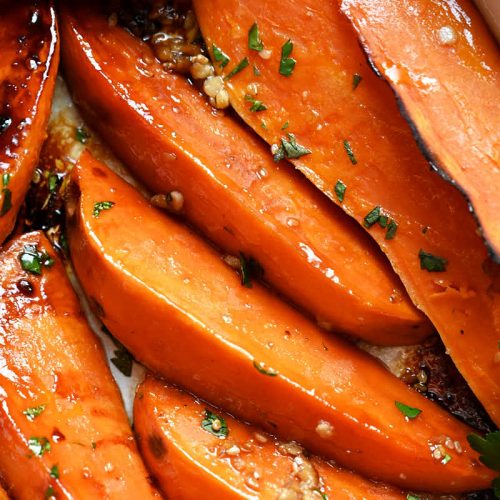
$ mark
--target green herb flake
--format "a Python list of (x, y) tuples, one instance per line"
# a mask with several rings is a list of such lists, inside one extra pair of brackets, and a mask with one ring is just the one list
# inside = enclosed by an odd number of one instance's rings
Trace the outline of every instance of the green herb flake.
[(254, 359), (253, 364), (254, 368), (260, 373), (264, 375), (274, 377), (278, 375), (278, 372), (272, 368), (268, 367), (262, 362), (258, 362)]
[(407, 500), (420, 500), (422, 499), (418, 496), (410, 493), (408, 493), (406, 499)]
[(281, 130), (286, 130), (289, 126), (289, 121), (287, 121), (282, 125)]
[(317, 492), (321, 497), (322, 500), (328, 500), (328, 496), (323, 492), (319, 489), (314, 489), (313, 491)]
[(248, 45), (249, 49), (254, 50), (259, 52), (263, 50), (264, 49), (264, 45), (262, 41), (259, 36), (259, 32), (257, 23), (254, 23), (251, 27), (248, 34)]
[(53, 465), (50, 470), (50, 476), (55, 479), (57, 479), (60, 477), (58, 465), (56, 464), (57, 465)]
[(480, 454), (479, 459), (483, 464), (493, 470), (500, 471), (500, 431), (487, 433), (484, 437), (474, 433), (469, 434), (467, 437), (468, 442), (473, 449)]
[(9, 173), (4, 173), (2, 176), (2, 185), (4, 188), (8, 186), (11, 178), (11, 174)]
[(56, 190), (58, 182), (58, 176), (55, 174), (50, 174), (48, 178), (48, 188), (50, 193), (52, 193)]
[(268, 129), (267, 127), (267, 123), (266, 125), (265, 121), (262, 120), (260, 125), (262, 129), (266, 130)]
[(448, 262), (445, 258), (437, 256), (420, 249), (419, 254), (420, 264), (420, 268), (429, 272), (442, 272), (446, 271), (446, 266)]
[(94, 219), (99, 217), (101, 212), (106, 210), (110, 210), (115, 204), (115, 202), (109, 201), (103, 201), (99, 202), (96, 202), (94, 205), (93, 211), (93, 215)]
[(357, 164), (357, 160), (355, 156), (351, 146), (348, 140), (344, 140), (343, 142), (344, 148), (352, 164), (355, 165)]
[(391, 220), (388, 225), (385, 237), (386, 240), (393, 240), (397, 232), (398, 226), (398, 224), (393, 220)]
[(45, 499), (49, 499), (55, 497), (55, 491), (53, 487), (50, 484), (45, 493)]
[(51, 444), (46, 437), (31, 437), (28, 441), (28, 447), (32, 453), (36, 456), (42, 456), (46, 453), (50, 452), (51, 448)]
[(388, 224), (389, 220), (388, 216), (384, 215), (380, 215), (380, 216), (377, 222), (382, 228), (386, 228)]
[(338, 201), (342, 203), (344, 199), (346, 190), (346, 185), (340, 180), (338, 180), (334, 188)]
[(252, 103), (250, 110), (252, 112), (258, 112), (267, 110), (267, 106), (261, 101), (254, 98), (252, 96), (247, 94), (244, 99)]
[(381, 215), (381, 206), (377, 206), (369, 212), (364, 218), (364, 227), (369, 228), (373, 226), (373, 225), (377, 223)]
[(10, 189), (5, 187), (1, 190), (2, 198), (2, 203), (0, 209), (0, 217), (6, 215), (12, 207), (12, 193)]
[(293, 41), (289, 40), (284, 43), (281, 49), (281, 56), (279, 69), (279, 73), (284, 76), (290, 76), (295, 68), (296, 60), (290, 57), (293, 49)]
[(27, 418), (30, 421), (32, 421), (37, 417), (42, 414), (46, 407), (46, 406), (47, 405), (43, 404), (35, 407), (31, 407), (24, 410), (23, 413)]
[(247, 67), (248, 67), (249, 63), (249, 61), (247, 57), (243, 58), (232, 71), (226, 75), (225, 80), (229, 80), (230, 79), (237, 74)]
[(23, 252), (19, 256), (20, 263), (23, 270), (36, 275), (42, 275), (42, 267), (52, 267), (54, 264), (54, 260), (45, 252), (39, 252), (36, 245), (24, 245)]
[(452, 458), (449, 454), (445, 454), (444, 458), (441, 461), (441, 463), (445, 465), (445, 464), (449, 463), (452, 459)]
[(212, 44), (212, 49), (214, 60), (218, 63), (221, 68), (223, 68), (230, 62), (230, 58), (218, 47), (214, 44)]
[(296, 159), (301, 157), (312, 153), (312, 151), (304, 147), (297, 143), (294, 134), (288, 133), (286, 139), (285, 137), (281, 138), (281, 145), (276, 152), (273, 157), (275, 162), (279, 162), (285, 158), (290, 159)]
[(114, 357), (110, 359), (113, 364), (121, 373), (127, 377), (130, 377), (132, 373), (133, 363), (133, 358), (129, 351), (117, 340), (113, 338), (113, 342), (114, 342), (117, 348), (114, 352)]
[(259, 69), (255, 63), (253, 66), (253, 72), (255, 76), (260, 76), (261, 74), (261, 73)]
[(359, 74), (355, 73), (353, 76), (352, 85), (352, 90), (355, 90), (358, 86), (362, 80), (362, 76)]
[(421, 413), (423, 411), (417, 408), (411, 407), (403, 403), (396, 401), (395, 400), (395, 405), (402, 414), (409, 419), (414, 419)]
[(77, 129), (76, 127), (75, 138), (81, 143), (85, 145), (90, 137), (90, 135), (86, 130), (86, 129), (82, 127), (78, 127)]
[(247, 259), (245, 255), (240, 251), (239, 261), (240, 259), (240, 264), (241, 284), (248, 288), (252, 288), (252, 279), (260, 279), (264, 276), (264, 271), (262, 267), (255, 259), (251, 258)]
[(225, 419), (205, 408), (205, 417), (201, 423), (201, 427), (206, 431), (220, 438), (225, 438), (228, 436), (229, 432)]

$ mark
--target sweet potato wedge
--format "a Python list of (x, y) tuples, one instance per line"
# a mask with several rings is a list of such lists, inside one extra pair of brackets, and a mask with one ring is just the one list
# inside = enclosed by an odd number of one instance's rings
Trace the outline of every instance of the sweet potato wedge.
[(14, 228), (17, 214), (29, 186), (42, 144), (45, 137), (45, 129), (50, 112), (59, 59), (59, 45), (55, 13), (51, 0), (45, 0), (35, 3), (25, 0), (13, 2), (0, 1), (1, 14), (0, 19), (0, 96), (0, 245)]
[[(455, 188), (431, 171), (420, 153), (407, 124), (400, 115), (391, 89), (371, 71), (359, 46), (353, 28), (334, 2), (289, 0), (280, 3), (280, 8), (271, 0), (262, 0), (257, 11), (251, 0), (193, 0), (200, 25), (211, 54), (215, 45), (231, 59), (222, 71), (228, 75), (240, 60), (248, 56), (249, 66), (226, 81), (232, 105), (248, 124), (270, 144), (278, 144), (281, 136), (289, 141), (286, 131), (292, 133), (297, 144), (312, 152), (290, 161), (335, 202), (339, 203), (334, 187), (339, 179), (346, 185), (342, 208), (363, 225), (379, 244), (400, 276), (412, 300), (429, 318), (437, 329), (457, 367), (496, 423), (500, 424), (500, 363), (494, 363), (498, 352), (500, 305), (498, 268), (490, 260), (464, 198)], [(249, 83), (259, 84), (258, 98), (269, 108), (257, 117), (250, 112), (244, 96)], [(248, 29), (256, 22), (267, 58), (248, 48)], [(395, 221), (397, 232), (391, 235), (384, 223), (379, 214)], [(281, 59), (284, 73), (290, 71), (292, 59), (297, 61), (288, 77), (279, 73)], [(258, 67), (261, 76), (256, 76), (252, 70), (253, 63)], [(286, 121), (290, 125), (285, 132), (280, 129)], [(284, 46), (286, 58), (280, 57)], [(266, 128), (261, 127), (261, 120), (265, 120)], [(292, 42), (292, 52), (286, 56)]]
[[(67, 6), (62, 17), (63, 56), (66, 75), (74, 97), (87, 119), (113, 147), (115, 152), (154, 193), (164, 193), (177, 190), (184, 194), (184, 215), (226, 252), (238, 256), (240, 252), (257, 260), (265, 270), (265, 278), (288, 297), (337, 330), (376, 344), (416, 344), (433, 330), (426, 318), (414, 307), (383, 257), (356, 225), (336, 209), (299, 174), (274, 163), (263, 144), (238, 122), (220, 112), (216, 113), (203, 96), (183, 77), (164, 71), (148, 46), (122, 28), (109, 25), (107, 17), (99, 14), (99, 6), (84, 7)], [(148, 60), (147, 71), (137, 62)], [(144, 109), (148, 110), (149, 119), (144, 119)]]
[(5, 490), (0, 486), (0, 500), (9, 500), (7, 494)]
[(148, 476), (139, 456), (118, 391), (105, 360), (101, 345), (86, 324), (77, 299), (65, 274), (63, 266), (54, 254), (42, 233), (32, 232), (17, 238), (0, 254), (0, 431), (0, 481), (15, 499), (56, 498), (157, 498), (149, 483)]
[(480, 223), (484, 237), (500, 260), (500, 61), (497, 43), (484, 20), (470, 0), (459, 0), (456, 10), (446, 1), (429, 2), (425, 0), (402, 2), (398, 0), (339, 0), (343, 11), (351, 21), (359, 34), (364, 48), (377, 71), (387, 80), (402, 103), (403, 116), (407, 118), (423, 150), (434, 167), (466, 194)]
[(134, 429), (141, 452), (146, 464), (159, 486), (168, 498), (189, 500), (201, 498), (236, 499), (247, 498), (272, 499), (283, 498), (285, 494), (294, 492), (311, 495), (306, 498), (322, 500), (321, 493), (338, 500), (368, 498), (403, 499), (407, 496), (390, 487), (376, 484), (315, 457), (306, 457), (303, 450), (295, 443), (283, 443), (252, 426), (245, 424), (155, 377), (149, 376), (138, 388), (134, 404)]
[[(256, 282), (252, 289), (242, 286), (239, 279), (207, 243), (178, 222), (165, 216), (146, 202), (141, 195), (85, 151), (73, 171), (67, 206), (70, 254), (78, 277), (95, 310), (109, 329), (138, 359), (155, 372), (248, 421), (261, 425), (284, 439), (298, 440), (315, 452), (371, 477), (405, 487), (442, 491), (463, 491), (487, 486), (491, 472), (480, 465), (465, 441), (468, 428), (395, 378), (378, 362), (353, 346), (323, 331)], [(453, 459), (433, 458), (433, 452), (446, 437), (459, 443), (458, 450), (445, 452)], [(422, 410), (418, 418), (408, 422), (395, 405), (395, 400)]]

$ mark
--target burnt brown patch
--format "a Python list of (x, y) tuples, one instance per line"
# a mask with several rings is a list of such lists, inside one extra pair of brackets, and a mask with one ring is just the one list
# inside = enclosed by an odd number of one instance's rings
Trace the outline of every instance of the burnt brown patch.
[(155, 458), (160, 459), (164, 458), (167, 453), (167, 449), (162, 438), (158, 435), (152, 434), (148, 438), (148, 446), (151, 452), (155, 457)]

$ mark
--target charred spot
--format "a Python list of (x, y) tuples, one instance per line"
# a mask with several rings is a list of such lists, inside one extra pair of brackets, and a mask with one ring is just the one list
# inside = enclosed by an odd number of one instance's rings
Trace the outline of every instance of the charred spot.
[(152, 434), (148, 438), (148, 446), (150, 450), (154, 457), (158, 459), (162, 459), (167, 453), (167, 449), (160, 435)]
[(32, 296), (34, 293), (35, 289), (33, 284), (29, 280), (25, 279), (21, 279), (17, 281), (16, 285), (19, 292), (26, 296)]
[(104, 178), (108, 177), (108, 174), (102, 169), (97, 167), (93, 167), (92, 170), (93, 175), (94, 175), (97, 177)]

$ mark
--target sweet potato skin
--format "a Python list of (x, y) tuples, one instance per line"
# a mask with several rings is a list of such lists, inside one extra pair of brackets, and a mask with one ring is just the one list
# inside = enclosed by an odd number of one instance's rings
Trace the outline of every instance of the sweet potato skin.
[[(148, 480), (148, 476), (139, 456), (118, 391), (105, 360), (102, 347), (87, 325), (63, 267), (44, 236), (37, 231), (15, 239), (0, 255), (0, 398), (0, 439), (2, 446), (0, 457), (0, 480), (15, 499), (43, 498), (51, 490), (59, 498), (157, 498)], [(19, 262), (26, 245), (35, 245), (40, 252), (46, 251), (56, 261), (52, 267), (44, 267), (40, 276), (25, 272)], [(40, 456), (29, 446), (29, 438), (48, 439), (51, 448)], [(44, 407), (40, 414), (30, 418), (24, 412), (30, 408)], [(55, 465), (59, 473), (50, 472)]]
[(480, 223), (485, 239), (500, 260), (500, 225), (497, 220), (500, 209), (500, 155), (497, 147), (500, 142), (500, 62), (497, 43), (471, 1), (461, 0), (457, 5), (461, 13), (458, 17), (446, 1), (429, 2), (422, 0), (415, 2), (399, 1), (339, 0), (343, 11), (352, 22), (372, 63), (388, 82), (402, 102), (404, 113), (429, 159), (436, 168), (466, 194)]
[[(258, 497), (263, 500), (278, 498), (282, 490), (295, 484), (293, 470), (294, 456), (287, 453), (281, 443), (273, 437), (262, 433), (258, 428), (245, 424), (155, 377), (149, 375), (138, 388), (134, 404), (134, 428), (142, 454), (149, 469), (167, 497), (188, 500), (201, 497), (232, 499)], [(352, 473), (331, 465), (317, 457), (311, 457), (310, 462), (319, 474), (322, 490), (329, 498), (331, 494), (340, 500), (367, 498), (406, 499), (401, 492), (366, 480)], [(222, 439), (201, 428), (206, 409), (224, 418), (229, 430), (228, 436)], [(233, 457), (224, 452), (236, 445), (242, 451)], [(320, 485), (313, 485), (316, 490)]]
[[(275, 164), (264, 145), (231, 117), (214, 111), (203, 96), (183, 77), (164, 71), (148, 46), (119, 27), (111, 27), (96, 5), (79, 7), (72, 5), (64, 8), (62, 28), (64, 67), (74, 98), (87, 119), (111, 145), (116, 153), (154, 193), (167, 193), (175, 189), (184, 195), (183, 214), (221, 248), (232, 255), (243, 253), (257, 260), (263, 266), (265, 279), (295, 302), (336, 330), (375, 344), (392, 345), (415, 344), (431, 333), (433, 327), (414, 307), (383, 257), (364, 234), (298, 173), (292, 172), (285, 166)], [(136, 62), (142, 60), (151, 60), (144, 69)], [(149, 119), (143, 117), (146, 108)], [(370, 275), (370, 284), (364, 279)]]
[[(393, 240), (385, 240), (386, 230), (375, 224), (367, 230), (380, 246), (401, 278), (412, 300), (433, 322), (455, 364), (496, 423), (500, 424), (500, 364), (494, 362), (498, 352), (500, 301), (498, 293), (500, 274), (488, 255), (463, 195), (430, 170), (399, 111), (390, 88), (371, 71), (352, 27), (335, 2), (286, 0), (276, 9), (273, 0), (264, 0), (257, 11), (250, 0), (195, 0), (194, 4), (200, 26), (207, 46), (216, 45), (232, 59), (223, 70), (226, 75), (246, 55), (250, 66), (227, 81), (233, 107), (244, 120), (270, 144), (277, 144), (283, 135), (282, 124), (287, 122), (298, 143), (311, 150), (311, 154), (290, 161), (337, 204), (334, 186), (339, 178), (348, 186), (341, 207), (362, 224), (370, 211), (379, 206), (400, 225)], [(248, 83), (259, 83), (259, 99), (269, 107), (258, 120), (250, 111), (244, 97)], [(258, 25), (265, 48), (272, 51), (272, 57), (265, 59), (248, 49), (248, 30), (255, 21)], [(291, 75), (287, 77), (278, 73), (281, 48), (288, 38), (294, 43), (292, 56), (297, 62)], [(446, 271), (437, 273), (421, 269), (420, 250), (447, 259)], [(343, 141), (347, 141), (357, 163), (353, 165)], [(254, 76), (252, 64), (258, 65), (260, 76)], [(356, 74), (362, 78), (353, 90)], [(260, 120), (266, 121), (266, 130), (260, 126)]]
[[(466, 443), (467, 428), (395, 378), (380, 364), (354, 347), (323, 332), (256, 282), (251, 290), (243, 287), (234, 272), (222, 263), (218, 254), (192, 232), (154, 209), (131, 187), (85, 152), (72, 172), (73, 185), (68, 203), (68, 225), (71, 256), (80, 282), (107, 327), (138, 359), (155, 372), (248, 421), (259, 424), (286, 439), (297, 439), (313, 451), (372, 477), (406, 487), (443, 491), (460, 491), (486, 487), (492, 474), (480, 465)], [(429, 447), (445, 434), (460, 442), (465, 452), (453, 454), (453, 459), (445, 465), (432, 458)], [(408, 423), (394, 405), (395, 400), (423, 409), (421, 418)], [(110, 209), (94, 217), (95, 202), (114, 202)], [(330, 433), (319, 435), (323, 420)], [(296, 418), (296, 408), (301, 408), (301, 419)]]
[(34, 171), (45, 135), (45, 128), (49, 117), (59, 60), (59, 40), (55, 12), (51, 0), (43, 0), (37, 3), (36, 8), (30, 0), (22, 0), (14, 2), (1, 2), (2, 15), (0, 19), (0, 80), (3, 84), (0, 88), (0, 245), (13, 229), (18, 211), (23, 201)]

